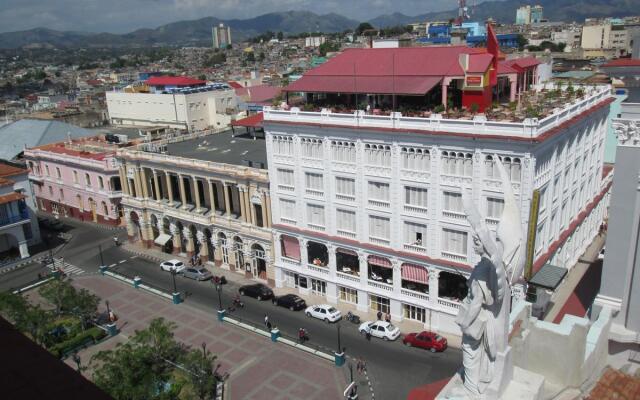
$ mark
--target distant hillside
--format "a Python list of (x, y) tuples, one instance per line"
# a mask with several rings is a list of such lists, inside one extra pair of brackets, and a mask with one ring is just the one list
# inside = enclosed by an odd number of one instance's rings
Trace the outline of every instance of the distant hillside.
[(224, 20), (213, 17), (206, 17), (201, 19), (188, 21), (180, 21), (164, 25), (154, 29), (140, 29), (126, 34), (90, 33), (63, 31), (40, 28), (17, 32), (0, 33), (0, 49), (27, 47), (108, 47), (166, 45), (208, 45), (211, 41), (211, 28), (215, 25), (222, 23), (231, 27), (233, 40), (238, 41), (269, 31), (291, 34), (314, 31), (329, 32), (338, 32), (356, 27), (359, 22), (336, 14), (317, 15), (311, 12), (297, 11), (264, 14), (254, 18), (243, 20), (238, 19)]
[[(544, 8), (544, 17), (552, 21), (583, 22), (585, 18), (596, 17), (620, 17), (640, 14), (640, 0), (540, 0), (534, 1), (512, 0), (504, 1), (489, 1), (478, 4), (473, 11), (471, 19), (475, 21), (484, 21), (490, 17), (502, 23), (514, 23), (517, 8), (522, 5), (531, 4), (541, 4)], [(408, 24), (413, 22), (446, 20), (457, 17), (457, 8), (448, 11), (428, 13), (416, 16), (409, 16), (399, 13), (379, 16), (369, 21), (376, 28)]]

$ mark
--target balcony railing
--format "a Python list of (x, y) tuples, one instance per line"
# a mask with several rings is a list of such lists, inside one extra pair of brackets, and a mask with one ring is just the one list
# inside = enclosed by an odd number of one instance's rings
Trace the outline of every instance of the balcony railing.
[(358, 275), (354, 275), (338, 271), (336, 271), (336, 275), (337, 277), (348, 281), (355, 282), (360, 282), (360, 278)]
[(314, 271), (321, 274), (328, 275), (329, 273), (329, 269), (326, 267), (319, 267), (315, 265), (311, 264), (308, 264), (307, 266), (309, 270)]
[(371, 244), (376, 244), (385, 246), (390, 244), (390, 240), (388, 239), (379, 238), (371, 236), (369, 238)]
[(306, 194), (312, 196), (319, 197), (323, 197), (324, 193), (320, 190), (313, 189), (309, 188), (306, 189)]
[(371, 199), (368, 200), (370, 206), (381, 208), (389, 208), (390, 206), (390, 202), (386, 201)]
[(421, 300), (419, 301), (429, 302), (429, 295), (425, 293), (415, 291), (403, 288), (401, 290), (401, 294), (407, 297), (414, 299)]
[(425, 207), (416, 206), (408, 204), (405, 204), (404, 207), (405, 212), (411, 213), (413, 214), (422, 215), (426, 216), (429, 210)]
[(455, 253), (448, 252), (446, 251), (442, 251), (441, 253), (443, 258), (458, 262), (465, 262), (467, 261), (467, 257), (463, 255)]
[(16, 223), (27, 220), (30, 218), (27, 210), (21, 210), (19, 214), (20, 215), (7, 216), (3, 218), (0, 218), (0, 226), (4, 226)]
[(444, 209), (442, 213), (445, 218), (460, 220), (465, 220), (466, 218), (466, 216), (463, 212), (446, 211)]
[(410, 244), (404, 244), (404, 249), (407, 250), (418, 253), (426, 253), (426, 248), (422, 246), (424, 245)]
[(438, 304), (447, 308), (458, 310), (460, 307), (460, 303), (442, 298), (438, 298)]
[(369, 286), (380, 289), (385, 291), (389, 291), (389, 292), (393, 291), (393, 287), (392, 285), (376, 281), (369, 279), (368, 282)]
[(337, 232), (338, 235), (344, 237), (351, 238), (349, 239), (354, 239), (356, 238), (356, 234), (354, 232), (338, 229)]

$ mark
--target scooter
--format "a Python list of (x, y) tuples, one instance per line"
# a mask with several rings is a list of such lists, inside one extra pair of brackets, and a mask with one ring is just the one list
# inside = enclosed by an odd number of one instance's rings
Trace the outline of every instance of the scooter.
[(359, 316), (354, 314), (349, 311), (346, 316), (346, 319), (351, 322), (355, 324), (360, 324), (360, 318)]

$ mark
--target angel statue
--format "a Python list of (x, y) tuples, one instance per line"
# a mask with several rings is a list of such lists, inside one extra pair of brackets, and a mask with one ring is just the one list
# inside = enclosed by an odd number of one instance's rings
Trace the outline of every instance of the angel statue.
[(473, 230), (473, 246), (475, 251), (481, 258), (467, 281), (468, 293), (461, 305), (456, 321), (462, 330), (463, 372), (462, 376), (465, 390), (473, 397), (481, 397), (496, 375), (495, 365), (496, 355), (506, 349), (508, 334), (508, 322), (510, 310), (510, 285), (519, 278), (522, 271), (522, 233), (520, 213), (516, 203), (510, 180), (498, 156), (493, 156), (501, 178), (504, 195), (504, 207), (495, 235), (490, 231), (468, 193), (463, 193), (463, 204), (467, 218)]

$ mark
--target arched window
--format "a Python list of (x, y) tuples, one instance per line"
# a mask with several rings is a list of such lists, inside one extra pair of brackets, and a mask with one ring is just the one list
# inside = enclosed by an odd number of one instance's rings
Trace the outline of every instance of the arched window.
[(91, 179), (89, 174), (87, 173), (85, 173), (85, 180), (86, 186), (91, 186)]

